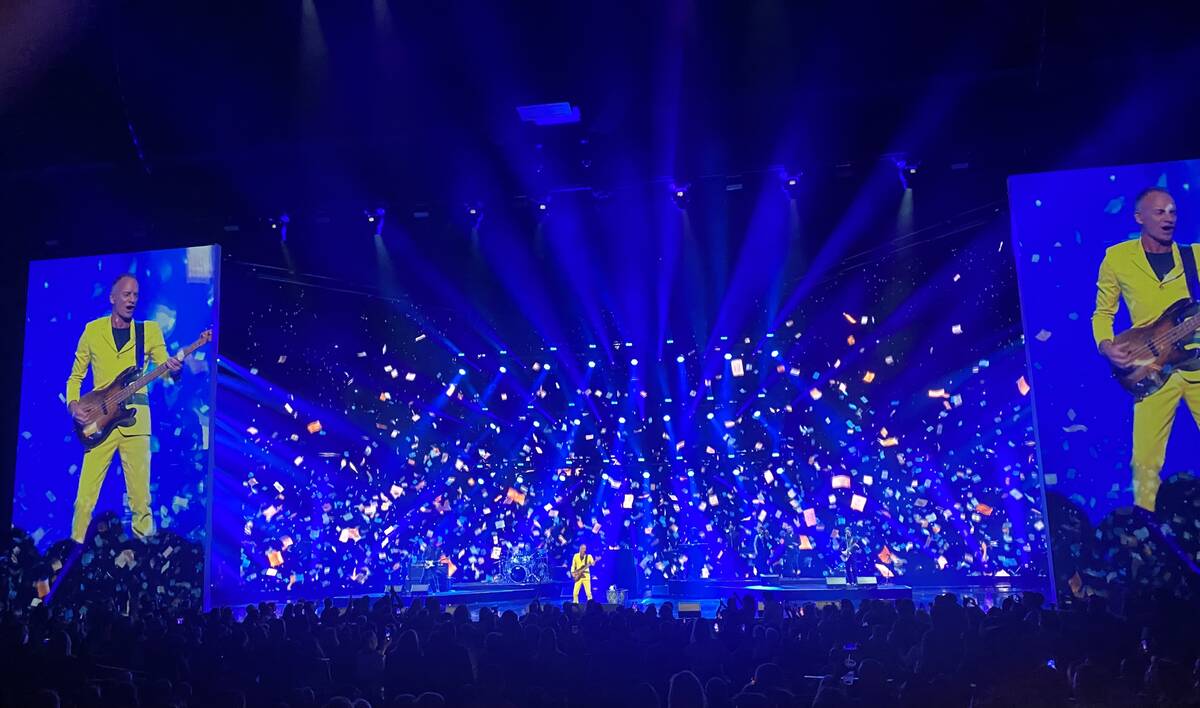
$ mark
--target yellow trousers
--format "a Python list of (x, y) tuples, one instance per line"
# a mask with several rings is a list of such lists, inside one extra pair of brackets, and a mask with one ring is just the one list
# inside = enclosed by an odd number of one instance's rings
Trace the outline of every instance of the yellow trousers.
[(85, 453), (75, 503), (71, 537), (81, 544), (85, 539), (100, 492), (115, 452), (119, 451), (125, 479), (128, 502), (132, 513), (132, 525), (134, 534), (141, 539), (154, 533), (154, 521), (150, 506), (149, 476), (150, 472), (150, 437), (146, 435), (126, 436), (114, 430), (101, 444)]
[(580, 589), (584, 590), (587, 600), (591, 601), (593, 597), (590, 580), (590, 576), (586, 575), (575, 581), (573, 591), (573, 601), (578, 605)]
[(1132, 470), (1134, 499), (1136, 505), (1150, 511), (1154, 511), (1157, 493), (1161, 482), (1161, 472), (1165, 464), (1166, 448), (1177, 410), (1181, 399), (1185, 401), (1197, 424), (1200, 425), (1200, 381), (1190, 382), (1179, 373), (1169, 377), (1163, 388), (1134, 405)]

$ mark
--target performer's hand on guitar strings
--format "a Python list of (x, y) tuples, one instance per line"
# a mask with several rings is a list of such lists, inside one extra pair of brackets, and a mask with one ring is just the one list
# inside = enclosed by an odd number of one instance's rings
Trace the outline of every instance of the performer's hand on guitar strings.
[(184, 359), (181, 351), (167, 359), (166, 364), (169, 370), (173, 372), (179, 372), (182, 368)]
[(72, 401), (68, 406), (68, 410), (75, 422), (82, 425), (86, 423), (89, 416), (90, 411), (87, 410), (80, 407), (77, 401)]
[(1117, 342), (1113, 340), (1108, 340), (1100, 344), (1099, 351), (1116, 366), (1122, 368), (1129, 367), (1133, 361), (1133, 354), (1130, 343), (1124, 342)]

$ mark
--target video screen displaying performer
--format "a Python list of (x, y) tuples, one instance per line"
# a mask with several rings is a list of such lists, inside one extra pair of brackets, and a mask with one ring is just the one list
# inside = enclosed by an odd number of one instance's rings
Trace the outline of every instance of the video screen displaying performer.
[[(34, 262), (30, 265), (21, 397), (21, 423), (14, 497), (14, 527), (57, 561), (53, 574), (74, 570), (70, 544), (50, 550), (65, 540), (90, 552), (77, 560), (94, 562), (96, 549), (112, 549), (114, 539), (121, 546), (119, 566), (134, 567), (155, 553), (144, 545), (179, 542), (202, 548), (207, 526), (207, 494), (214, 384), (211, 367), (216, 348), (211, 342), (216, 320), (218, 248), (193, 248)], [(181, 569), (199, 589), (201, 567), (181, 563)]]
[(1200, 498), (1195, 479), (1200, 421), (1200, 280), (1195, 273), (1200, 235), (1200, 197), (1192, 187), (1200, 176), (1200, 161), (1185, 161), (1021, 176), (1010, 179), (1013, 231), (1031, 365), (1043, 468), (1050, 501), (1057, 575), (1066, 581), (1060, 588), (1081, 595), (1103, 591), (1117, 580), (1181, 590), (1200, 580), (1195, 562), (1200, 545), (1194, 530)]

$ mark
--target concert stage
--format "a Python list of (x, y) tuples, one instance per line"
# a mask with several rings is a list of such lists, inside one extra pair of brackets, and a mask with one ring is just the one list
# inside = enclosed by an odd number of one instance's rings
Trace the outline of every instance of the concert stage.
[(758, 596), (768, 595), (781, 601), (793, 603), (834, 601), (848, 598), (856, 603), (869, 599), (893, 600), (913, 598), (913, 590), (910, 586), (891, 583), (882, 585), (876, 584), (829, 584), (826, 578), (757, 578), (741, 580), (672, 580), (667, 584), (668, 595), (672, 598), (701, 599), (719, 599), (726, 598), (735, 593), (740, 596), (747, 594)]
[[(631, 593), (626, 595), (627, 604), (637, 604), (649, 600), (654, 602), (687, 600), (692, 601), (724, 599), (735, 593), (740, 597), (749, 594), (757, 597), (770, 596), (788, 603), (823, 602), (849, 599), (856, 603), (869, 599), (912, 599), (914, 590), (908, 585), (829, 585), (824, 578), (759, 578), (743, 580), (672, 580), (665, 586), (654, 586), (650, 598), (636, 597)], [(572, 585), (568, 582), (552, 582), (533, 584), (488, 583), (456, 583), (449, 592), (418, 591), (409, 593), (405, 597), (436, 597), (444, 604), (466, 604), (472, 606), (525, 605), (535, 599), (557, 603), (570, 598)], [(605, 603), (605, 589), (595, 587), (595, 599)]]
[(451, 590), (446, 592), (413, 591), (402, 595), (406, 597), (436, 597), (444, 604), (491, 605), (509, 605), (514, 604), (525, 605), (535, 599), (554, 602), (558, 602), (563, 595), (564, 584), (557, 582), (521, 584), (480, 582), (454, 583)]

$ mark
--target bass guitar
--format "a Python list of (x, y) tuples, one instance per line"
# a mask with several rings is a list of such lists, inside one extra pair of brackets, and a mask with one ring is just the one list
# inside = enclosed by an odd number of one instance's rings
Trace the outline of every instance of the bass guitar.
[(583, 566), (575, 570), (571, 570), (570, 573), (572, 580), (577, 581), (583, 578), (585, 574), (587, 574), (592, 566), (594, 566), (596, 562), (594, 558), (590, 562), (586, 562)]
[[(93, 390), (80, 398), (76, 405), (74, 427), (75, 433), (85, 450), (90, 450), (102, 443), (117, 427), (128, 427), (134, 425), (136, 418), (136, 410), (126, 405), (126, 401), (147, 385), (169, 371), (168, 366), (164, 363), (139, 377), (137, 366), (132, 366), (124, 370), (107, 386)], [(183, 349), (178, 356), (181, 360), (211, 340), (211, 330), (205, 330), (196, 341)]]
[(435, 569), (438, 565), (442, 565), (446, 566), (446, 574), (451, 577), (455, 574), (457, 567), (447, 555), (442, 554), (438, 560), (425, 560), (421, 561), (422, 568), (428, 570)]
[(1179, 364), (1197, 358), (1197, 351), (1184, 349), (1184, 345), (1193, 339), (1200, 327), (1200, 303), (1190, 299), (1181, 299), (1173, 304), (1151, 324), (1126, 330), (1114, 338), (1114, 344), (1126, 344), (1132, 353), (1132, 363), (1127, 367), (1113, 367), (1114, 375), (1122, 386), (1139, 401), (1161, 389)]

